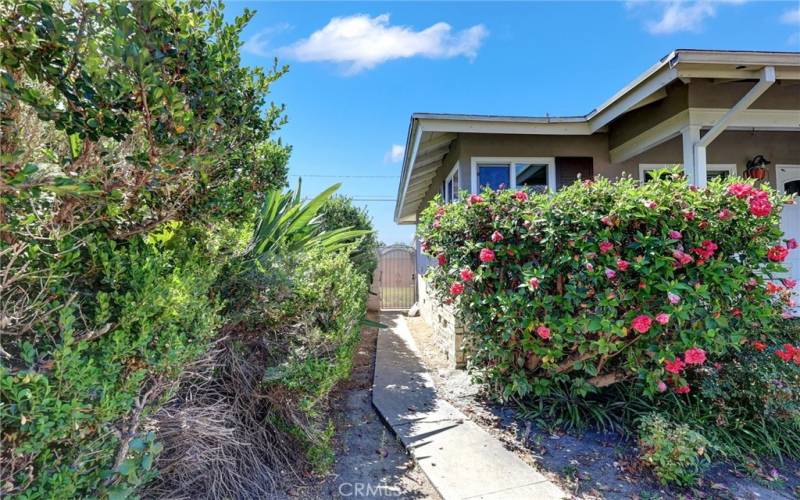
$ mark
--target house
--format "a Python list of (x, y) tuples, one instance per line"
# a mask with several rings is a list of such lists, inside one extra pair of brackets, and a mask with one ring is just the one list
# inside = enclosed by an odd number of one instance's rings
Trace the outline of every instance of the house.
[[(420, 213), (437, 193), (450, 202), (462, 191), (477, 193), (484, 185), (556, 190), (578, 179), (598, 175), (613, 179), (626, 174), (646, 181), (651, 170), (680, 164), (690, 183), (703, 187), (714, 176), (743, 175), (748, 166), (760, 167), (765, 181), (782, 193), (800, 193), (800, 52), (781, 52), (696, 50), (679, 49), (668, 55), (587, 115), (562, 117), (492, 116), (416, 113), (411, 117), (394, 217), (397, 224), (416, 224)], [(460, 327), (453, 311), (433, 302), (424, 279), (418, 279), (418, 301), (423, 316), (433, 327), (439, 342), (453, 363), (460, 363)], [(786, 236), (800, 239), (800, 205), (786, 205), (781, 219)], [(792, 276), (800, 280), (800, 253), (794, 252), (788, 264)], [(428, 263), (419, 256), (418, 273), (423, 273)]]

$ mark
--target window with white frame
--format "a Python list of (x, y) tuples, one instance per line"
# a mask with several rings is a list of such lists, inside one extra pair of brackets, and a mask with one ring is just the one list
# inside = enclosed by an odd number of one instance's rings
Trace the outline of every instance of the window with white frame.
[(502, 158), (490, 157), (473, 157), (471, 161), (471, 189), (473, 193), (478, 193), (486, 187), (493, 189), (514, 188), (526, 187), (534, 191), (544, 192), (548, 190), (555, 191), (555, 159), (551, 157), (506, 157)]
[[(730, 176), (735, 176), (737, 173), (737, 169), (735, 164), (707, 164), (707, 180), (709, 181), (715, 178), (720, 178), (724, 179)], [(680, 163), (675, 164), (639, 164), (640, 181), (644, 183), (653, 179), (653, 171), (669, 168), (682, 168), (684, 166)]]
[(457, 162), (442, 184), (442, 198), (445, 203), (450, 203), (458, 199), (459, 195), (459, 165)]

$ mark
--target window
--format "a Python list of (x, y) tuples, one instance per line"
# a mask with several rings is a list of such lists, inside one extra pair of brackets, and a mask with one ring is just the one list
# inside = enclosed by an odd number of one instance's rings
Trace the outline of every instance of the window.
[(487, 187), (494, 189), (527, 187), (535, 191), (555, 190), (555, 161), (553, 157), (537, 158), (498, 158), (472, 157), (472, 192), (476, 193)]
[[(720, 178), (724, 179), (730, 176), (735, 176), (737, 173), (737, 169), (735, 164), (707, 164), (707, 182), (715, 178)], [(640, 180), (643, 182), (647, 182), (653, 178), (653, 171), (667, 168), (682, 167), (682, 163), (678, 163), (674, 164), (639, 164), (640, 176)]]
[(458, 199), (459, 193), (459, 165), (457, 162), (447, 177), (443, 182), (442, 187), (442, 198), (445, 203), (450, 203)]

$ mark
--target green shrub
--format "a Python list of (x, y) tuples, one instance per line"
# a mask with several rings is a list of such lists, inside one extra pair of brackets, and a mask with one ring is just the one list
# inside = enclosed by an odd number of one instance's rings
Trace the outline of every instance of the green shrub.
[(772, 338), (789, 297), (785, 290), (774, 291), (766, 282), (771, 273), (780, 272), (787, 248), (780, 239), (779, 213), (782, 202), (765, 188), (760, 191), (738, 180), (714, 181), (705, 189), (689, 188), (682, 177), (675, 173), (642, 185), (630, 179), (578, 182), (552, 195), (503, 190), (470, 197), (464, 201), (446, 205), (435, 202), (423, 213), (419, 231), (425, 250), (441, 261), (428, 276), (441, 299), (456, 302), (466, 321), (470, 367), (501, 397), (547, 394), (554, 384), (567, 384), (578, 397), (621, 381), (638, 381), (645, 394), (656, 395), (670, 388), (684, 394), (692, 389), (688, 381), (705, 365), (737, 351), (758, 336)]
[(373, 226), (372, 220), (365, 208), (355, 206), (351, 197), (337, 195), (328, 200), (322, 207), (320, 211), (320, 223), (325, 230), (335, 230), (341, 228), (349, 227), (354, 229), (370, 231), (370, 233), (362, 237), (356, 249), (351, 257), (357, 269), (371, 280), (373, 274), (378, 265), (377, 251), (379, 244)]
[(704, 436), (693, 430), (686, 424), (676, 424), (657, 414), (652, 414), (642, 419), (639, 432), (640, 459), (652, 469), (656, 475), (663, 484), (673, 483), (685, 486), (694, 484), (704, 469), (708, 466), (707, 451), (709, 447), (709, 443)]

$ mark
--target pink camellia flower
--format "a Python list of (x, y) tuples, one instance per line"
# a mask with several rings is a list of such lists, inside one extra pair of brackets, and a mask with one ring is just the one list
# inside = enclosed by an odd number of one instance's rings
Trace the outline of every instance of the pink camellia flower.
[(441, 253), (437, 255), (437, 259), (439, 266), (443, 266), (446, 265), (446, 257), (444, 253)]
[(694, 220), (696, 215), (694, 211), (689, 211), (691, 210), (687, 211), (684, 211), (683, 214), (684, 218), (689, 221)]
[(670, 239), (677, 240), (683, 239), (682, 238), (682, 233), (679, 231), (675, 230), (671, 230), (670, 229), (669, 234)]
[(606, 268), (604, 272), (607, 278), (612, 280), (616, 278), (617, 274), (616, 271), (613, 270), (609, 268)]
[(668, 292), (667, 296), (670, 304), (674, 305), (678, 304), (681, 300), (680, 296), (671, 292)]
[(781, 280), (784, 286), (788, 289), (793, 289), (796, 285), (797, 284), (796, 280), (789, 278), (785, 278)]
[(680, 250), (673, 250), (672, 256), (676, 259), (678, 265), (683, 266), (691, 263), (695, 260), (692, 256)]
[(587, 271), (592, 272), (594, 269), (594, 267), (592, 263), (591, 263), (588, 262), (584, 265)]
[(551, 334), (551, 332), (549, 328), (543, 325), (540, 325), (536, 330), (538, 336), (546, 340), (550, 338)]
[(428, 253), (430, 249), (430, 244), (426, 240), (422, 240), (420, 244), (421, 249), (424, 253)]
[(613, 220), (607, 215), (603, 216), (600, 219), (603, 224), (610, 227), (614, 225)]
[(628, 270), (627, 269), (629, 268), (630, 264), (629, 262), (623, 259), (617, 259), (616, 263), (618, 270), (623, 272)]
[(529, 280), (529, 284), (532, 289), (538, 289), (540, 286), (540, 281), (538, 278), (534, 277)]
[(694, 347), (685, 351), (684, 355), (684, 359), (686, 364), (693, 364), (702, 365), (706, 360), (706, 354), (704, 350), (696, 347)]
[(791, 239), (786, 240), (786, 247), (790, 250), (792, 250), (798, 248), (798, 243), (795, 238), (791, 238)]
[(674, 392), (678, 394), (686, 394), (691, 392), (691, 389), (689, 385), (685, 385), (683, 386), (675, 387)]
[(458, 282), (454, 282), (450, 287), (450, 291), (451, 295), (456, 296), (460, 295), (464, 290), (464, 286), (462, 283)]
[(482, 197), (481, 196), (476, 194), (473, 194), (469, 196), (467, 201), (469, 205), (473, 205), (481, 203), (484, 201)]
[(667, 386), (665, 382), (663, 380), (659, 380), (658, 384), (657, 385), (657, 390), (662, 393), (666, 391), (667, 390)]
[(784, 319), (791, 319), (795, 316), (794, 315), (791, 311), (787, 310), (781, 313), (781, 318)]
[(504, 238), (502, 234), (498, 231), (494, 231), (491, 236), (491, 240), (494, 242), (498, 242), (503, 240)]
[(528, 194), (524, 191), (517, 191), (514, 196), (518, 201), (523, 202), (528, 200)]
[(674, 361), (665, 361), (665, 370), (670, 373), (677, 374), (681, 372), (685, 369), (685, 364), (681, 358), (677, 357)]
[(645, 315), (640, 315), (632, 320), (631, 326), (634, 330), (640, 333), (646, 333), (651, 328), (652, 324), (652, 320), (649, 316)]
[(470, 282), (474, 278), (474, 274), (472, 270), (468, 268), (464, 268), (459, 273), (462, 280), (466, 282)]
[(764, 217), (769, 215), (773, 207), (766, 194), (762, 191), (758, 191), (759, 195), (755, 195), (749, 198), (749, 209), (750, 213), (757, 217)]
[(604, 254), (610, 251), (614, 246), (613, 244), (607, 241), (603, 241), (599, 243), (600, 254)]
[(495, 258), (495, 254), (494, 251), (488, 248), (483, 248), (479, 254), (479, 260), (484, 263), (494, 262)]
[(785, 246), (777, 245), (770, 248), (767, 253), (767, 256), (770, 261), (777, 262), (783, 262), (788, 255), (789, 251)]
[(432, 223), (433, 228), (438, 229), (441, 227), (441, 222), (438, 218), (434, 220), (433, 225)]
[(736, 183), (728, 186), (727, 191), (729, 194), (733, 195), (738, 198), (745, 198), (750, 195), (753, 190), (752, 186), (748, 184)]
[(730, 220), (733, 216), (733, 212), (731, 212), (728, 208), (724, 208), (719, 212), (718, 217), (721, 220)]
[(660, 324), (662, 325), (666, 325), (669, 321), (670, 319), (670, 315), (666, 313), (660, 313), (655, 316), (655, 320)]
[(649, 200), (644, 200), (643, 203), (645, 207), (649, 209), (653, 209), (657, 207), (657, 205), (655, 201)]

